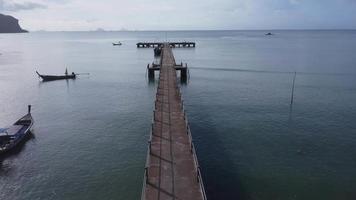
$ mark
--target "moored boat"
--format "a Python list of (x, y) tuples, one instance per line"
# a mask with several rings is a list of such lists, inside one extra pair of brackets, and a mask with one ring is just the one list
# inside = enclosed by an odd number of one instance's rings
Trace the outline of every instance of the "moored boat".
[(120, 42), (116, 42), (118, 43), (112, 43), (114, 47), (115, 46), (119, 46), (123, 44)]
[(28, 108), (28, 113), (21, 118), (12, 125), (6, 128), (0, 128), (0, 154), (4, 153), (14, 148), (30, 134), (31, 128), (34, 122), (34, 121), (31, 114), (31, 105), (29, 105)]
[(56, 80), (71, 79), (75, 79), (76, 77), (76, 75), (73, 71), (72, 74), (68, 74), (66, 69), (66, 71), (65, 75), (43, 75), (36, 71), (36, 72), (40, 78), (42, 78), (43, 81), (51, 81)]

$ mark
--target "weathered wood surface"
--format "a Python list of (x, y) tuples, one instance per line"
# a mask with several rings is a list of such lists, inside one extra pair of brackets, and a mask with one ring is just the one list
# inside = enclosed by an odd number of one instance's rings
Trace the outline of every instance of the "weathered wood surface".
[(171, 49), (168, 44), (164, 44), (163, 46), (159, 84), (157, 90), (153, 123), (152, 132), (149, 144), (142, 198), (146, 200), (171, 200), (175, 199), (188, 200), (195, 200), (206, 199), (199, 168), (186, 117), (184, 111), (179, 88), (177, 84), (177, 78), (175, 66), (175, 60)]

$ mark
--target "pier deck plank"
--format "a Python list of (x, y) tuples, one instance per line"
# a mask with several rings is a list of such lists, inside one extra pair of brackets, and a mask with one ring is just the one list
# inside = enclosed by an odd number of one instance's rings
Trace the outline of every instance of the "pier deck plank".
[(187, 132), (187, 128), (181, 101), (179, 90), (177, 86), (177, 77), (175, 68), (175, 61), (173, 53), (168, 44), (164, 44), (163, 48), (159, 81), (156, 97), (154, 117), (154, 121), (151, 139), (151, 150), (148, 155), (147, 176), (146, 184), (144, 184), (144, 194), (143, 199), (150, 200), (172, 200), (176, 199), (187, 200), (197, 200), (204, 199), (203, 190), (197, 179), (197, 174), (196, 165), (191, 148), (191, 144)]

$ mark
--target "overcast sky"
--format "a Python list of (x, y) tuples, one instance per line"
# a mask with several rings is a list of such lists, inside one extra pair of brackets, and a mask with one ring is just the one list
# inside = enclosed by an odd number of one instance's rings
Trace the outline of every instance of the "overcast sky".
[(100, 28), (111, 30), (127, 29), (132, 30), (198, 30), (215, 29), (356, 29), (356, 0), (0, 0), (0, 13), (12, 15), (19, 19), (22, 27), (29, 30), (93, 30)]

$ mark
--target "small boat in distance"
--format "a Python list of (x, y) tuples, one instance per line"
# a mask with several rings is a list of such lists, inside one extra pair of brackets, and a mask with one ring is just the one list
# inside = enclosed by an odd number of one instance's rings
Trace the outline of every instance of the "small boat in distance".
[(36, 72), (39, 77), (42, 78), (43, 81), (52, 81), (56, 80), (69, 79), (74, 79), (76, 78), (76, 74), (73, 72), (69, 75), (67, 71), (67, 68), (64, 75), (44, 75), (40, 74), (37, 70)]
[(269, 36), (274, 35), (270, 32), (265, 34), (267, 36)]
[(31, 128), (34, 122), (34, 121), (31, 114), (31, 105), (29, 105), (28, 108), (28, 113), (21, 118), (12, 125), (6, 128), (0, 128), (0, 154), (4, 153), (10, 150), (15, 147), (22, 141), (30, 134)]
[(115, 46), (121, 46), (123, 44), (120, 42), (116, 42), (118, 43), (112, 43), (114, 47)]

